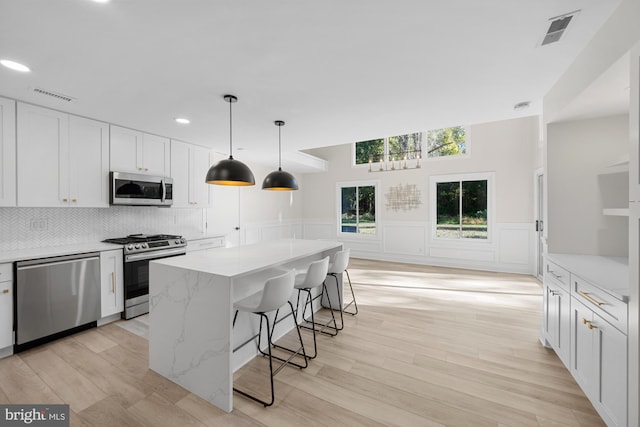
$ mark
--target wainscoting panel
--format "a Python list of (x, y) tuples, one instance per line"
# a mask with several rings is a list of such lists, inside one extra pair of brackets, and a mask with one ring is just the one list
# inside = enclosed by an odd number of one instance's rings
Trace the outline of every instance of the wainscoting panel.
[(383, 227), (383, 249), (384, 253), (400, 255), (425, 256), (427, 243), (426, 236), (426, 226), (423, 224), (409, 225), (411, 224), (388, 224)]
[(499, 259), (501, 263), (527, 265), (532, 264), (532, 246), (531, 242), (532, 230), (531, 226), (516, 224), (502, 224), (499, 233), (498, 243), (500, 256)]

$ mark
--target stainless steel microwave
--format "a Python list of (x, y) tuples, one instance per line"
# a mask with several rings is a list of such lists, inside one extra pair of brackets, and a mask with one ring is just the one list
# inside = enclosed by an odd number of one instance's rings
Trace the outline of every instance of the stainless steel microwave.
[(154, 176), (111, 171), (110, 174), (110, 205), (117, 205), (144, 206), (171, 206), (173, 202), (173, 179), (169, 177)]

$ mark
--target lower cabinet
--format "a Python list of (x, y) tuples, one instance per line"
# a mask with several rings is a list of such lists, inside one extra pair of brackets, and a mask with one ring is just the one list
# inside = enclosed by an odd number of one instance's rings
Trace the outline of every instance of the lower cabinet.
[(627, 336), (575, 298), (571, 298), (571, 323), (572, 339), (571, 373), (594, 405), (608, 426), (626, 426), (627, 414)]
[(112, 250), (100, 252), (101, 295), (101, 317), (105, 317), (124, 311), (123, 264), (123, 254), (122, 250)]
[[(13, 265), (9, 263), (10, 264), (0, 264), (0, 350), (14, 345), (13, 338)], [(0, 352), (0, 356), (1, 358), (4, 352)]]
[(554, 349), (561, 360), (569, 369), (570, 359), (570, 347), (571, 343), (570, 336), (571, 332), (570, 323), (570, 298), (569, 293), (552, 281), (546, 281), (544, 285), (544, 304), (545, 308), (544, 313), (544, 327), (545, 341)]
[[(553, 348), (604, 421), (610, 427), (627, 427), (627, 356), (628, 352), (627, 325), (628, 304), (611, 293), (581, 278), (582, 271), (567, 265), (560, 265), (545, 259), (545, 268), (543, 292), (543, 342)], [(591, 267), (598, 268), (596, 257), (590, 257)], [(620, 275), (610, 274), (615, 277)]]

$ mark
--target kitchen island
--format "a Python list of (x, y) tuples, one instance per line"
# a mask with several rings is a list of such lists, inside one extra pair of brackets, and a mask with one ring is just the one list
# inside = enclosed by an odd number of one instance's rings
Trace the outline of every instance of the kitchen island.
[[(308, 264), (341, 250), (343, 244), (333, 241), (286, 239), (230, 248), (219, 248), (150, 262), (149, 294), (150, 298), (149, 365), (151, 369), (224, 410), (230, 412), (233, 408), (233, 372), (256, 355), (258, 350), (249, 344), (234, 354), (233, 348), (257, 333), (257, 316), (239, 316), (235, 328), (232, 328), (233, 302), (261, 290), (266, 279), (276, 275), (284, 269), (305, 269)], [(281, 336), (293, 328), (293, 320), (289, 318), (277, 325), (274, 338)]]

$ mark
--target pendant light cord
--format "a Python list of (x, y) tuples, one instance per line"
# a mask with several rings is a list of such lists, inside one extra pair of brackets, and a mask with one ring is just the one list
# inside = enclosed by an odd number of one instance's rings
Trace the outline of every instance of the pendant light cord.
[(278, 127), (279, 131), (279, 171), (283, 170), (281, 168), (281, 127), (283, 126), (279, 125)]
[(233, 158), (232, 152), (233, 154), (232, 142), (232, 99), (229, 99), (229, 103), (230, 113), (229, 112), (230, 120), (230, 147), (229, 158), (232, 159), (234, 159)]

